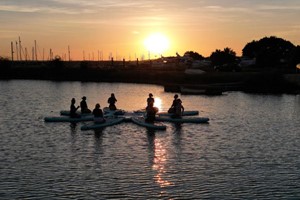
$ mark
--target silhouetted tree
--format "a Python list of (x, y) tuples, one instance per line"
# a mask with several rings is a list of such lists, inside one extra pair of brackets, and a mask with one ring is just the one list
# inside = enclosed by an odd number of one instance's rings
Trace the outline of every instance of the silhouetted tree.
[(188, 55), (195, 60), (202, 60), (205, 58), (203, 56), (196, 52), (191, 51), (187, 51), (187, 53), (186, 51), (184, 55)]
[(296, 46), (291, 52), (289, 57), (288, 60), (288, 64), (289, 68), (293, 69), (293, 67), (294, 69), (296, 65), (300, 63), (300, 46)]
[(256, 58), (256, 63), (257, 65), (262, 67), (271, 66), (278, 66), (287, 61), (287, 57), (288, 58), (295, 47), (292, 43), (283, 39), (275, 37), (276, 36), (273, 36), (269, 37), (265, 37), (261, 39), (258, 41), (253, 41), (249, 43), (244, 47), (242, 51), (244, 56), (251, 58)]
[(252, 59), (257, 57), (257, 52), (259, 48), (258, 46), (259, 46), (257, 41), (253, 40), (253, 41), (247, 44), (246, 45), (243, 49), (242, 51), (242, 55), (244, 56)]
[(7, 76), (11, 68), (12, 63), (9, 59), (4, 57), (0, 57), (0, 71), (1, 75), (6, 76)]
[(214, 66), (218, 66), (226, 64), (234, 64), (236, 60), (236, 53), (231, 49), (227, 47), (222, 50), (224, 51), (218, 49), (210, 55), (210, 59), (211, 61)]
[(1, 68), (7, 68), (11, 67), (11, 61), (7, 58), (0, 56), (0, 64)]

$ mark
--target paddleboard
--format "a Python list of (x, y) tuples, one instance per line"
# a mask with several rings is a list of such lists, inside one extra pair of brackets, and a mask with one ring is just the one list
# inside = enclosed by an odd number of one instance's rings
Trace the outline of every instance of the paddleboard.
[(146, 122), (145, 119), (146, 118), (140, 117), (133, 117), (131, 118), (132, 122), (136, 124), (150, 129), (161, 130), (166, 130), (166, 126), (163, 124), (158, 122), (150, 123)]
[[(182, 116), (190, 116), (199, 115), (199, 111), (184, 111), (182, 114)], [(170, 116), (175, 115), (173, 113), (163, 112), (159, 112), (158, 115), (161, 116)]]
[(124, 115), (125, 113), (125, 111), (121, 109), (114, 110), (110, 110), (109, 107), (105, 107), (104, 106), (103, 111), (105, 114), (116, 115)]
[(156, 117), (156, 120), (159, 121), (167, 122), (182, 123), (207, 123), (209, 120), (209, 118), (201, 117), (197, 117), (183, 118), (185, 117), (181, 118), (175, 118), (162, 116), (160, 117)]
[(90, 130), (103, 128), (109, 126), (110, 126), (121, 123), (124, 119), (125, 118), (107, 118), (105, 122), (103, 123), (96, 123), (87, 125), (83, 125), (81, 128), (81, 130)]

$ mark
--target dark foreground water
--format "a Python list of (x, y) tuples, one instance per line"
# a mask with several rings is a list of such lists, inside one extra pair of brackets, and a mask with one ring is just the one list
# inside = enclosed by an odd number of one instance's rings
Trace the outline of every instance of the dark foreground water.
[(1, 132), (0, 147), (0, 199), (173, 199), (300, 199), (300, 95), (259, 95), (234, 92), (219, 96), (181, 96), (186, 110), (200, 110), (200, 116), (210, 117), (210, 124), (184, 124), (178, 125), (167, 123), (167, 131), (151, 131), (131, 123), (124, 123), (97, 131), (81, 131), (79, 127), (85, 123), (74, 125), (67, 123), (44, 123), (43, 118), (50, 115), (58, 116), (60, 110), (68, 109), (71, 97), (75, 97), (78, 105), (82, 96), (87, 96), (88, 105), (92, 108), (98, 102), (104, 107), (111, 92), (115, 93), (118, 100), (117, 106), (127, 110), (136, 110), (144, 107), (149, 92), (153, 93), (160, 110), (167, 110), (172, 100), (174, 94), (164, 92), (162, 87), (151, 85), (66, 82), (32, 81), (0, 81), (0, 128)]

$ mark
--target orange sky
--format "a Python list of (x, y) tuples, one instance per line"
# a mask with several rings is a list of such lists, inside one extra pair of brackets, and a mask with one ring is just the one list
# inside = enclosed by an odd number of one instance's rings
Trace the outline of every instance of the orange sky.
[[(296, 45), (300, 45), (300, 0), (287, 0), (283, 1), (275, 0), (194, 0), (181, 1), (177, 0), (141, 0), (137, 1), (127, 0), (30, 0), (23, 1), (15, 0), (0, 0), (0, 56), (11, 57), (10, 48), (12, 42), (16, 42), (21, 36), (23, 55), (26, 47), (28, 56), (32, 58), (31, 54), (35, 39), (37, 41), (38, 59), (48, 59), (50, 47), (55, 55), (66, 56), (70, 45), (72, 60), (82, 60), (85, 51), (85, 59), (98, 60), (98, 54), (106, 60), (111, 55), (118, 60), (124, 59), (148, 58), (148, 49), (144, 44), (146, 39), (153, 33), (159, 33), (167, 38), (169, 42), (169, 48), (163, 52), (163, 56), (175, 56), (176, 51), (183, 56), (185, 51), (195, 51), (204, 56), (208, 56), (217, 49), (231, 48), (240, 56), (243, 47), (249, 42), (260, 39), (266, 36), (276, 36), (287, 40)], [(152, 58), (159, 57), (160, 53), (150, 52)]]

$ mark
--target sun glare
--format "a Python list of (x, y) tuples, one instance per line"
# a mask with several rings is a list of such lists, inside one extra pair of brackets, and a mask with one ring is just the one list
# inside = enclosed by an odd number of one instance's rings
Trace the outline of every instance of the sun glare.
[(159, 54), (161, 54), (165, 52), (169, 47), (169, 39), (165, 36), (159, 33), (154, 33), (149, 36), (144, 40), (144, 44), (147, 49), (150, 53)]
[(159, 98), (155, 98), (154, 106), (158, 108), (160, 112), (162, 109), (162, 100)]

